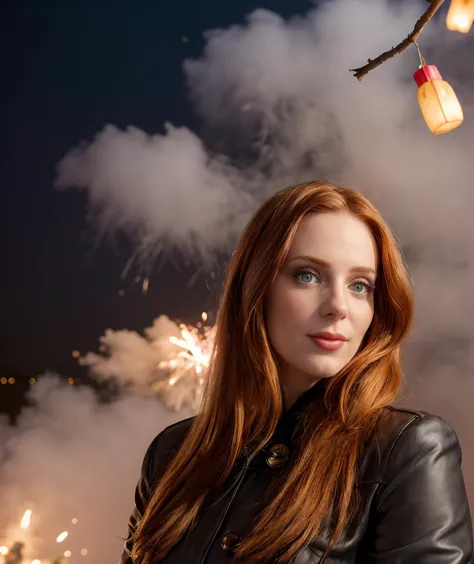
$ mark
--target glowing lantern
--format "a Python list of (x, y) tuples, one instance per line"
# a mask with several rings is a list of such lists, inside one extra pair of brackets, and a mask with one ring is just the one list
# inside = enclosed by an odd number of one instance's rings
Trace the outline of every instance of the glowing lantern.
[(474, 21), (474, 0), (452, 0), (447, 14), (446, 23), (448, 29), (454, 31), (458, 31), (462, 33), (468, 33), (470, 30)]
[(415, 81), (419, 87), (417, 97), (424, 118), (430, 131), (434, 134), (440, 134), (448, 132), (459, 126), (463, 120), (463, 110), (452, 87), (446, 82), (442, 78), (436, 66), (432, 65), (423, 65), (413, 75)]

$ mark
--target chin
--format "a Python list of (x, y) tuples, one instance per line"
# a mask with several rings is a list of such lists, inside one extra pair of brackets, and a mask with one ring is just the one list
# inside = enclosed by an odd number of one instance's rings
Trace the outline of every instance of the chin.
[(305, 371), (310, 374), (314, 377), (323, 378), (330, 378), (336, 375), (343, 369), (346, 364), (339, 359), (323, 358), (311, 363), (306, 367), (305, 366)]

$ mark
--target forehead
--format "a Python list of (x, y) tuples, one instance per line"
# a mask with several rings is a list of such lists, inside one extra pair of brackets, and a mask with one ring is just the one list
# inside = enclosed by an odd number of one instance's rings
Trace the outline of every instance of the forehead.
[(309, 255), (331, 263), (352, 266), (364, 266), (376, 268), (377, 258), (377, 250), (375, 242), (369, 228), (360, 220), (349, 212), (342, 211), (338, 212), (312, 213), (305, 215), (298, 228), (289, 251), (288, 260), (300, 255)]

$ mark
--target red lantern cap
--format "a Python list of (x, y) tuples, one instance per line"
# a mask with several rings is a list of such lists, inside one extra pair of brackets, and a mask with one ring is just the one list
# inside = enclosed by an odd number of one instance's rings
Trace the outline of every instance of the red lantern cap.
[(423, 84), (429, 81), (437, 79), (442, 81), (442, 77), (438, 69), (435, 65), (424, 65), (414, 73), (413, 77), (419, 88)]

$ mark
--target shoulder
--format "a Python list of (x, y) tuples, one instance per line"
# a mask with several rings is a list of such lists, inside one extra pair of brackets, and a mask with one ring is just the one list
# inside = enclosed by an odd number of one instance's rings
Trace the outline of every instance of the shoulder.
[(423, 411), (387, 408), (382, 414), (378, 423), (374, 440), (369, 445), (369, 472), (362, 476), (362, 480), (378, 486), (371, 488), (370, 508), (371, 524), (367, 533), (366, 557), (371, 562), (391, 564), (410, 561), (419, 564), (440, 564), (446, 562), (469, 564), (472, 560), (472, 527), (469, 507), (461, 464), (461, 451), (456, 434), (450, 424), (440, 417)]
[(425, 411), (388, 407), (383, 412), (378, 422), (374, 438), (375, 447), (374, 452), (377, 459), (379, 478), (396, 468), (398, 469), (410, 460), (424, 461), (427, 465), (441, 454), (448, 452), (461, 464), (461, 451), (457, 435), (452, 426), (443, 418)]
[(191, 418), (184, 419), (166, 427), (155, 439), (159, 451), (164, 451), (173, 450), (181, 444), (189, 431), (196, 417), (189, 417)]
[(178, 449), (184, 440), (191, 427), (195, 417), (190, 417), (168, 426), (155, 437), (147, 449), (142, 466), (142, 474), (150, 483), (156, 477), (160, 469), (162, 469), (172, 456)]
[(457, 440), (456, 434), (452, 426), (445, 420), (439, 416), (425, 411), (397, 408), (391, 406), (385, 409), (378, 423), (376, 431), (378, 439), (388, 441), (392, 443), (393, 449), (399, 441), (404, 441), (408, 436), (410, 441), (418, 446), (428, 445), (435, 443)]

